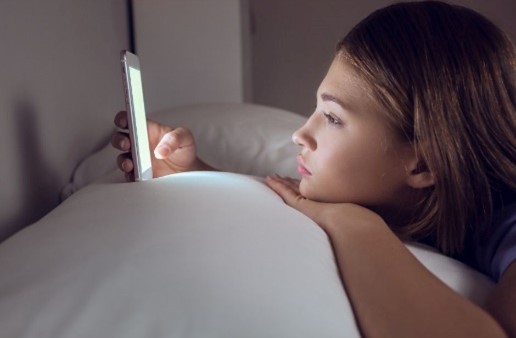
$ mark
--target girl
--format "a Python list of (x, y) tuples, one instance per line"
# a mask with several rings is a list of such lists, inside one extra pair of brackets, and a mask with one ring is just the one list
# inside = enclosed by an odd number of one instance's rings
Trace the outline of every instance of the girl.
[[(468, 9), (433, 1), (396, 4), (374, 12), (355, 27), (338, 45), (335, 57), (317, 92), (316, 111), (293, 136), (293, 141), (302, 147), (297, 159), (301, 180), (272, 176), (266, 182), (289, 205), (309, 216), (327, 232), (333, 246), (342, 279), (363, 335), (369, 337), (516, 337), (516, 179), (515, 48), (508, 38), (487, 19)], [(430, 243), (444, 253), (462, 260), (497, 281), (486, 307), (481, 309), (450, 289), (425, 269), (402, 243), (409, 240)], [(149, 122), (149, 139), (155, 155), (153, 162), (156, 177), (176, 172), (213, 169), (196, 157), (195, 143), (191, 133), (182, 127), (177, 129)], [(127, 153), (118, 157), (119, 167), (132, 179), (132, 161)], [(116, 133), (113, 138), (114, 146), (125, 151), (131, 150), (127, 136)], [(120, 112), (114, 120), (119, 127), (127, 127), (125, 112)]]

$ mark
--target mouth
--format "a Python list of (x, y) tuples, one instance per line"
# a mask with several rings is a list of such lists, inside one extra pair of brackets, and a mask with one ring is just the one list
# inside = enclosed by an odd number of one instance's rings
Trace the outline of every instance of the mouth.
[(296, 158), (297, 160), (298, 165), (297, 168), (298, 173), (303, 177), (311, 176), (312, 174), (305, 165), (302, 157), (301, 154), (298, 154)]

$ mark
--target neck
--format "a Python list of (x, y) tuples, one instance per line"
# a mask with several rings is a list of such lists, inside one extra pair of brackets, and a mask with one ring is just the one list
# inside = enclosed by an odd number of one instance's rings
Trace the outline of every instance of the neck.
[(379, 206), (371, 206), (370, 208), (381, 216), (389, 227), (394, 230), (401, 229), (410, 223), (414, 218), (414, 213), (421, 209), (418, 206), (425, 198), (423, 190), (417, 190), (411, 189), (403, 194), (400, 194), (393, 203)]

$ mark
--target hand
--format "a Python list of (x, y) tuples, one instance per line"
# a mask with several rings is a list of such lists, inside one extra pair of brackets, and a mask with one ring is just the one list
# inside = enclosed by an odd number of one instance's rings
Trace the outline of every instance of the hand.
[(348, 224), (355, 226), (378, 224), (385, 226), (383, 219), (376, 213), (359, 205), (350, 203), (327, 203), (319, 202), (308, 199), (301, 195), (299, 188), (300, 180), (275, 175), (266, 178), (267, 185), (281, 197), (286, 204), (301, 212), (310, 218), (320, 226), (330, 237), (337, 236), (340, 229)]
[[(194, 170), (203, 169), (203, 163), (196, 157), (196, 147), (194, 138), (190, 130), (183, 128), (172, 128), (168, 126), (162, 125), (154, 121), (147, 120), (147, 126), (149, 141), (149, 145), (151, 152), (151, 158), (153, 170), (153, 177), (160, 177), (168, 174)], [(118, 156), (117, 161), (118, 166), (125, 174), (127, 181), (134, 181), (134, 167), (131, 155), (131, 143), (128, 134), (123, 132), (115, 132), (112, 137), (111, 143), (116, 148), (125, 152)], [(115, 117), (114, 124), (121, 129), (128, 129), (127, 112), (121, 111)]]

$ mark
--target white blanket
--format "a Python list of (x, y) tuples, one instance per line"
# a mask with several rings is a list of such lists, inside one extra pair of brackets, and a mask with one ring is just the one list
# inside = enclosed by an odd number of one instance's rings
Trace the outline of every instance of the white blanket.
[[(331, 247), (325, 233), (306, 216), (289, 207), (257, 178), (248, 175), (208, 172), (184, 173), (138, 183), (121, 183), (121, 174), (116, 173), (81, 189), (47, 216), (0, 245), (0, 335), (5, 338), (176, 337), (359, 337), (359, 332), (344, 289), (340, 281)], [(492, 284), (487, 278), (460, 263), (421, 246), (409, 245), (410, 249), (427, 267), (452, 288), (481, 305)]]

